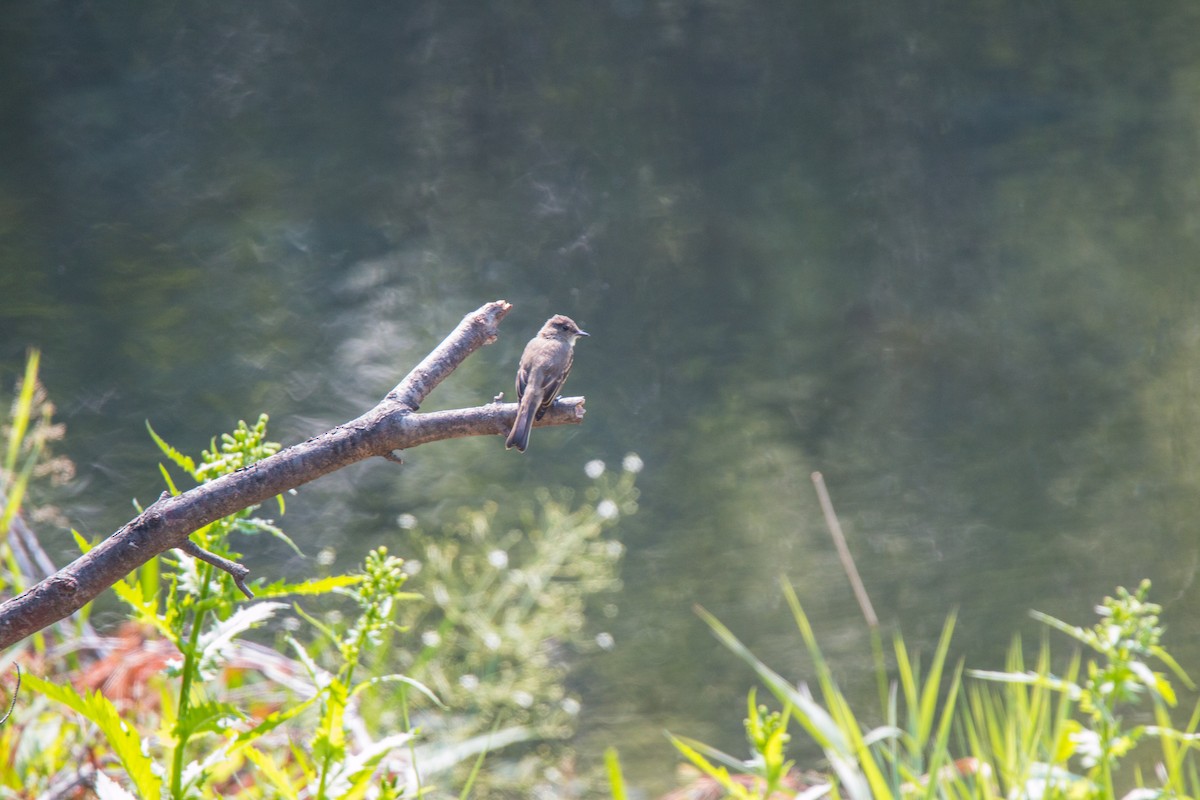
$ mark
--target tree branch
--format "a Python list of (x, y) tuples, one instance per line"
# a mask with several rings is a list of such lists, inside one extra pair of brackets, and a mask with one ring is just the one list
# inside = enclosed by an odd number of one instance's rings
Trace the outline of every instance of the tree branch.
[[(123, 577), (170, 548), (183, 548), (195, 556), (188, 535), (204, 525), (269, 499), (343, 467), (374, 456), (397, 460), (395, 452), (438, 440), (473, 436), (506, 434), (513, 424), (518, 404), (493, 402), (479, 407), (424, 413), (414, 413), (431, 391), (471, 354), (497, 338), (497, 326), (512, 307), (506, 302), (496, 300), (467, 315), (458, 327), (373, 408), (358, 418), (255, 463), (173, 497), (165, 495), (86, 554), (18, 596), (0, 604), (0, 650), (7, 647), (73, 613)], [(559, 398), (536, 425), (580, 424), (584, 414), (584, 397)]]

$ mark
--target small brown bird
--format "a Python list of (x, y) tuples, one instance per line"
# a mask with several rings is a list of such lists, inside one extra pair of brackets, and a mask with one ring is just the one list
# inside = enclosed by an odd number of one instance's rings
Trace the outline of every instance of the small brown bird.
[(555, 315), (549, 319), (534, 338), (527, 344), (520, 361), (516, 379), (516, 388), (519, 404), (514, 424), (506, 442), (506, 449), (515, 447), (523, 453), (526, 449), (534, 419), (540, 420), (558, 395), (569, 374), (573, 360), (573, 346), (578, 337), (590, 335), (580, 329), (574, 321), (563, 315)]

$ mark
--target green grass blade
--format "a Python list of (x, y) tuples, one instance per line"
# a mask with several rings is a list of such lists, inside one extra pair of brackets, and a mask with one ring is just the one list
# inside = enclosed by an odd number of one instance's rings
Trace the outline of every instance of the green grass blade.
[(676, 737), (668, 733), (668, 738), (680, 753), (686, 758), (698, 769), (721, 786), (730, 796), (735, 798), (749, 800), (749, 796), (746, 789), (732, 779), (728, 770), (725, 766), (715, 765), (693, 746), (697, 742)]
[(610, 747), (605, 750), (604, 758), (606, 771), (613, 800), (627, 800), (627, 794), (621, 769), (617, 749)]
[(955, 614), (951, 613), (947, 618), (933, 658), (930, 664), (930, 670), (922, 691), (917, 721), (917, 742), (926, 742), (931, 734), (935, 720), (937, 702), (942, 675), (956, 619)]
[[(21, 448), (25, 442), (32, 416), (37, 383), (37, 375), (40, 352), (32, 349), (28, 359), (20, 393), (14, 405), (10, 423), (10, 432), (3, 469), (0, 473), (0, 494), (5, 497), (5, 504), (0, 510), (0, 540), (6, 537), (13, 519), (19, 512), (27, 485), (41, 454), (40, 439), (31, 440), (29, 451), (18, 471), (17, 466)], [(9, 480), (8, 485), (2, 483), (6, 475)]]
[(795, 688), (787, 681), (764, 664), (747, 648), (736, 637), (730, 630), (703, 608), (697, 607), (696, 612), (710, 627), (718, 639), (732, 652), (750, 666), (764, 683), (781, 702), (793, 704), (798, 712), (797, 718), (823, 749), (831, 749), (844, 756), (851, 755), (853, 751), (845, 735), (828, 712), (809, 697)]
[(24, 439), (30, 421), (41, 352), (35, 349), (30, 351), (21, 387), (21, 391), (16, 401), (11, 421), (11, 432), (7, 448), (4, 467), (6, 473), (13, 474), (15, 469), (21, 445)]
[(444, 704), (431, 689), (419, 681), (402, 674), (389, 674), (370, 678), (356, 685), (351, 692), (352, 698), (366, 689), (375, 686), (390, 683), (399, 683), (415, 689), (427, 698), (440, 709), (449, 711), (449, 707)]

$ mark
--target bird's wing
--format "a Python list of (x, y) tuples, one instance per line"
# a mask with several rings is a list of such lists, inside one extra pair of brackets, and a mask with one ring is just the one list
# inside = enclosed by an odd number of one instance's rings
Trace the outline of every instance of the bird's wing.
[(518, 402), (524, 395), (527, 387), (529, 376), (529, 370), (524, 364), (520, 364), (516, 376), (516, 390)]
[(535, 418), (540, 420), (544, 415), (554, 401), (569, 375), (573, 362), (573, 350), (568, 352), (567, 363), (560, 376), (544, 381), (545, 390)]

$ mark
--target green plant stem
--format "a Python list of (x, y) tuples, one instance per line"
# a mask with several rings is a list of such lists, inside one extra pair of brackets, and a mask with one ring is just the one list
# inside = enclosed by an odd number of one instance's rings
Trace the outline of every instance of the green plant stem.
[(1116, 727), (1107, 719), (1101, 723), (1101, 772), (1104, 797), (1115, 797), (1112, 770), (1114, 757), (1113, 753), (1114, 731)]
[(182, 797), (182, 777), (187, 742), (190, 736), (183, 722), (189, 709), (191, 689), (197, 670), (197, 650), (202, 626), (207, 613), (206, 603), (211, 575), (212, 567), (206, 564), (201, 567), (200, 585), (200, 594), (196, 603), (189, 641), (184, 657), (179, 698), (176, 711), (175, 734), (176, 745), (172, 761), (171, 788), (171, 798), (178, 798)]
[[(407, 747), (409, 751), (410, 760), (416, 780), (416, 797), (423, 796), (420, 771), (417, 767), (417, 754), (416, 743), (417, 739), (415, 735), (409, 739)], [(408, 687), (403, 685), (400, 689), (400, 704), (404, 730), (413, 731), (408, 698)]]
[[(353, 686), (352, 681), (357, 664), (356, 659), (363, 650), (366, 644), (366, 630), (365, 626), (359, 634), (352, 649), (353, 657), (346, 660), (338, 676), (338, 680), (348, 689)], [(328, 775), (335, 755), (329, 748), (322, 759), (318, 789), (316, 796), (319, 800), (325, 799), (328, 783)], [(335, 702), (332, 698), (329, 702)]]
[(886, 716), (888, 707), (888, 697), (889, 693), (887, 668), (879, 626), (869, 626), (871, 641), (871, 647), (881, 712)]

